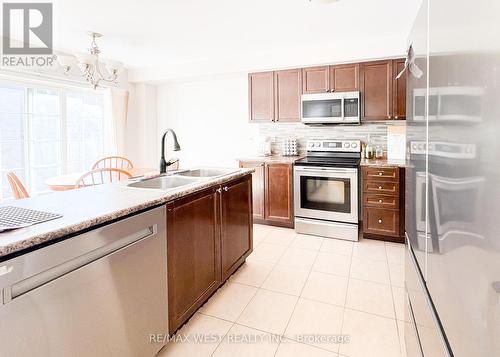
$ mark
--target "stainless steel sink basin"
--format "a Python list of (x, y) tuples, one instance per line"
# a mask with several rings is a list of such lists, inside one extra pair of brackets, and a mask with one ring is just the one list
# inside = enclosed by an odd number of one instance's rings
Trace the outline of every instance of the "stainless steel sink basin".
[(127, 185), (130, 187), (143, 188), (164, 190), (168, 190), (195, 183), (201, 181), (192, 177), (181, 177), (177, 175), (173, 175), (171, 176), (161, 176), (153, 178), (143, 180), (129, 184)]
[(234, 169), (228, 169), (206, 168), (202, 168), (200, 169), (196, 169), (177, 173), (176, 176), (185, 177), (200, 177), (208, 178), (220, 176), (232, 173), (238, 170)]

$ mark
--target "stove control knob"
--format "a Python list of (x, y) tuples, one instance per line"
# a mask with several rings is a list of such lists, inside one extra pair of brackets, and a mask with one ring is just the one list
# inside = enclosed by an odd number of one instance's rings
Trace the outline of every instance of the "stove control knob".
[(358, 144), (355, 142), (354, 141), (351, 145), (352, 148), (357, 148)]
[(321, 143), (320, 142), (316, 142), (315, 145), (315, 147), (320, 147), (321, 145)]
[(346, 142), (343, 144), (344, 148), (350, 148), (351, 146), (352, 145), (348, 142)]
[(312, 148), (313, 146), (314, 148), (314, 143), (313, 142), (309, 142), (308, 145), (308, 146)]

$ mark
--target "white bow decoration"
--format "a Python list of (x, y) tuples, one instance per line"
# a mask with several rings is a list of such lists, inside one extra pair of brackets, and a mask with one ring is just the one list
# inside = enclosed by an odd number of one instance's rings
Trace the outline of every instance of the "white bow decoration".
[(410, 72), (415, 78), (421, 78), (423, 74), (423, 71), (419, 68), (415, 62), (415, 54), (413, 50), (412, 46), (411, 44), (407, 51), (407, 55), (405, 61), (405, 66), (397, 76), (396, 79), (399, 79), (408, 68)]

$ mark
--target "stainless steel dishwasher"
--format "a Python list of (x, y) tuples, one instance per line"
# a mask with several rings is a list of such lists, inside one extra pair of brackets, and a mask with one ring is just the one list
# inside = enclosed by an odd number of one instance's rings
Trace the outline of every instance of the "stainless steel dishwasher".
[(0, 356), (154, 356), (164, 345), (151, 335), (166, 334), (168, 330), (167, 298), (166, 214), (163, 206), (102, 227), (12, 259), (0, 263)]

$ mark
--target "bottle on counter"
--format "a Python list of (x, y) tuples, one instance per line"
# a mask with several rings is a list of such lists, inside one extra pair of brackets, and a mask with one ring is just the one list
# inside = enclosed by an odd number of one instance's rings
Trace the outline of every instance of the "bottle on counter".
[(384, 151), (382, 146), (381, 145), (377, 145), (375, 149), (375, 158), (378, 159), (383, 159), (384, 157)]
[(365, 149), (365, 158), (368, 159), (373, 159), (375, 154), (374, 146), (372, 145), (370, 141), (371, 141), (370, 136), (368, 136), (368, 140)]

